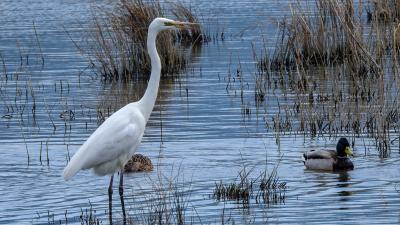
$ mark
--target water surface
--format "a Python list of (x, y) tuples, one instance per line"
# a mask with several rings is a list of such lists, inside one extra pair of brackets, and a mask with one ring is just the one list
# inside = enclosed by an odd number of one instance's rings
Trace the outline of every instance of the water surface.
[[(271, 90), (267, 92), (266, 101), (259, 107), (255, 107), (254, 96), (254, 82), (255, 64), (252, 51), (252, 42), (259, 52), (264, 39), (272, 43), (275, 38), (276, 20), (289, 13), (286, 1), (248, 1), (196, 2), (196, 6), (213, 31), (224, 31), (225, 39), (209, 43), (194, 57), (190, 69), (182, 73), (177, 82), (162, 81), (158, 102), (149, 122), (139, 152), (148, 156), (157, 164), (155, 172), (132, 174), (125, 179), (127, 203), (131, 217), (139, 217), (144, 202), (151, 202), (153, 185), (158, 182), (160, 175), (184, 184), (182, 189), (187, 191), (187, 220), (203, 224), (221, 223), (223, 215), (236, 223), (266, 223), (391, 224), (400, 222), (400, 194), (396, 189), (400, 183), (399, 151), (393, 150), (388, 158), (380, 158), (372, 141), (366, 137), (355, 138), (355, 170), (344, 173), (324, 173), (305, 170), (300, 159), (302, 152), (316, 148), (334, 148), (336, 140), (322, 137), (313, 139), (302, 135), (289, 135), (281, 137), (278, 146), (275, 133), (265, 125), (280, 110), (276, 98), (283, 90)], [(59, 221), (79, 224), (81, 209), (93, 208), (106, 225), (107, 193), (108, 177), (96, 177), (88, 171), (81, 172), (70, 181), (64, 181), (61, 176), (67, 157), (73, 154), (102, 121), (98, 116), (99, 109), (106, 116), (115, 109), (137, 99), (145, 86), (142, 81), (137, 84), (121, 85), (103, 84), (88, 66), (86, 58), (79, 53), (70, 39), (83, 40), (91, 18), (91, 5), (96, 4), (108, 4), (107, 1), (93, 3), (70, 1), (7, 1), (0, 2), (0, 52), (7, 69), (7, 80), (4, 70), (1, 74), (0, 146), (0, 224), (46, 224)], [(234, 201), (219, 202), (212, 198), (215, 183), (221, 180), (228, 183), (237, 180), (238, 174), (244, 167), (251, 169), (254, 178), (266, 169), (270, 172), (279, 161), (278, 174), (281, 181), (288, 182), (284, 203), (269, 205), (252, 203), (249, 208), (243, 209), (242, 205)], [(234, 79), (238, 67), (242, 70), (243, 99), (238, 78)], [(114, 195), (115, 215), (120, 215), (118, 197)], [(243, 115), (243, 106), (250, 107), (251, 115)], [(36, 39), (32, 21), (34, 20), (39, 43)]]

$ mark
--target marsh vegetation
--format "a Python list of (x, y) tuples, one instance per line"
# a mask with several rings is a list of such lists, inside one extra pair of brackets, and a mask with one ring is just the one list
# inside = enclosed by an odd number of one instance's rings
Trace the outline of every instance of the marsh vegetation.
[[(165, 17), (172, 14), (177, 21), (185, 21), (199, 24), (179, 32), (171, 31), (163, 32), (159, 35), (157, 44), (159, 51), (162, 64), (162, 76), (176, 76), (181, 70), (185, 69), (190, 61), (190, 52), (192, 48), (199, 48), (203, 42), (208, 39), (201, 27), (199, 20), (189, 6), (187, 6), (182, 3), (168, 3), (168, 12), (162, 7), (160, 2), (155, 0), (148, 1), (138, 0), (130, 0), (128, 1), (120, 1), (111, 12), (107, 12), (104, 16), (99, 9), (98, 15), (93, 18), (94, 24), (94, 29), (90, 36), (89, 41), (90, 50), (88, 51), (89, 57), (100, 75), (106, 80), (116, 81), (121, 80), (126, 82), (130, 80), (145, 79), (150, 72), (150, 59), (147, 53), (146, 40), (147, 42), (147, 28), (153, 19), (157, 17)], [(180, 48), (177, 42), (184, 43), (188, 49)]]
[[(377, 149), (383, 157), (387, 156), (392, 148), (399, 145), (398, 137), (399, 123), (399, 68), (398, 51), (398, 33), (397, 24), (389, 21), (395, 21), (396, 12), (388, 12), (386, 21), (381, 21), (380, 16), (369, 16), (369, 14), (379, 14), (384, 4), (392, 5), (395, 10), (396, 1), (389, 3), (377, 2), (372, 4), (373, 12), (365, 12), (361, 1), (356, 7), (354, 1), (317, 0), (305, 5), (299, 2), (294, 4), (290, 16), (280, 22), (276, 48), (272, 52), (266, 49), (261, 56), (256, 56), (260, 80), (262, 86), (271, 87), (273, 82), (281, 89), (285, 90), (284, 95), (295, 94), (294, 102), (280, 104), (283, 108), (274, 120), (273, 128), (279, 132), (283, 130), (315, 136), (339, 136), (343, 134), (348, 134), (354, 138), (365, 136), (375, 139)], [(365, 23), (367, 16), (370, 23)]]
[[(51, 18), (58, 18), (61, 13), (66, 22), (49, 27), (46, 21), (24, 22), (24, 4), (6, 16), (20, 22), (19, 27), (3, 17), (5, 34), (0, 39), (0, 139), (2, 144), (1, 157), (5, 159), (0, 168), (6, 174), (0, 188), (7, 204), (1, 204), (0, 223), (83, 224), (107, 224), (106, 181), (84, 172), (70, 183), (61, 182), (60, 172), (74, 152), (103, 121), (122, 106), (139, 98), (146, 87), (149, 62), (145, 47), (146, 28), (154, 16), (165, 16), (193, 22), (200, 22), (200, 26), (186, 33), (166, 33), (159, 39), (164, 71), (158, 102), (149, 122), (139, 153), (146, 155), (156, 164), (152, 173), (138, 173), (127, 177), (126, 202), (130, 224), (178, 224), (297, 223), (299, 212), (306, 223), (336, 220), (338, 214), (344, 212), (354, 215), (343, 224), (376, 221), (380, 223), (398, 222), (399, 192), (397, 177), (400, 145), (399, 94), (399, 51), (398, 1), (347, 1), (331, 0), (236, 2), (220, 1), (211, 6), (204, 0), (197, 5), (152, 1), (131, 0), (112, 5), (104, 4), (98, 7), (81, 2), (74, 8), (59, 2), (48, 8), (59, 9)], [(334, 148), (338, 136), (347, 136), (354, 148), (356, 170), (346, 173), (317, 173), (305, 171), (300, 161), (301, 152), (315, 148)], [(276, 24), (276, 30), (262, 30), (269, 24)], [(39, 9), (30, 10), (45, 15), (42, 4)], [(316, 215), (315, 210), (321, 207), (325, 209)], [(28, 18), (42, 18), (31, 14)], [(123, 218), (117, 210), (116, 217)], [(220, 17), (222, 11), (226, 17)]]

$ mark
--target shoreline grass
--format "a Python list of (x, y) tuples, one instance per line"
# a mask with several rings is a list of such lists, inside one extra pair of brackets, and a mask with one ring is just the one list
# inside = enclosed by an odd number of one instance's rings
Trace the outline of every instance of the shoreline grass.
[[(272, 53), (265, 50), (261, 57), (254, 54), (257, 61), (256, 92), (270, 94), (271, 82), (280, 89), (285, 90), (282, 97), (276, 96), (276, 100), (282, 99), (278, 113), (266, 121), (266, 125), (277, 133), (276, 137), (279, 141), (279, 134), (287, 134), (300, 133), (311, 137), (349, 135), (356, 137), (366, 136), (375, 140), (376, 147), (381, 157), (387, 157), (394, 142), (397, 138), (396, 134), (400, 129), (399, 123), (400, 119), (400, 91), (398, 45), (400, 39), (398, 25), (389, 23), (383, 26), (379, 20), (373, 20), (368, 24), (364, 22), (362, 18), (368, 16), (362, 8), (355, 9), (352, 1), (325, 0), (314, 0), (312, 6), (302, 4), (298, 1), (293, 1), (291, 16), (281, 21), (279, 29), (280, 33), (276, 42), (276, 48)], [(287, 94), (294, 94), (293, 98), (287, 98)], [(261, 87), (265, 87), (264, 91), (257, 91)]]
[(232, 182), (230, 183), (216, 182), (213, 193), (213, 197), (217, 202), (234, 201), (243, 208), (249, 208), (251, 204), (264, 204), (268, 206), (285, 202), (287, 187), (286, 182), (280, 181), (277, 171), (278, 166), (275, 166), (270, 174), (266, 169), (256, 177), (252, 179), (252, 170), (248, 170), (244, 167), (239, 173), (237, 181)]
[[(168, 14), (172, 14), (179, 20), (197, 23), (200, 22), (190, 9), (182, 3), (170, 3), (171, 11), (166, 11), (158, 0), (142, 1), (144, 0), (125, 0), (119, 2), (111, 12), (105, 14), (104, 19), (100, 16), (94, 16), (94, 31), (90, 34), (88, 54), (95, 68), (104, 80), (119, 81), (125, 81), (141, 79), (146, 79), (150, 71), (150, 59), (147, 53), (146, 45), (147, 37), (147, 29), (152, 20), (157, 17), (164, 17)], [(192, 46), (200, 45), (206, 40), (205, 35), (200, 25), (195, 25), (189, 29), (178, 33), (171, 31), (167, 31), (160, 33), (157, 41), (158, 50), (160, 55), (162, 66), (162, 77), (169, 76), (175, 76), (180, 71), (186, 68), (190, 60), (190, 51)], [(187, 47), (179, 47), (178, 42), (184, 43)]]

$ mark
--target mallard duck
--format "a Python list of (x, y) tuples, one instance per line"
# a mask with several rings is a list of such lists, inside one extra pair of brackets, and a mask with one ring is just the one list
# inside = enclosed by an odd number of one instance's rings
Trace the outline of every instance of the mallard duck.
[(348, 156), (352, 156), (352, 150), (348, 141), (346, 138), (341, 138), (338, 142), (336, 147), (336, 151), (334, 150), (312, 150), (307, 152), (303, 154), (303, 162), (307, 169), (322, 170), (350, 170), (354, 169), (354, 165)]
[(124, 168), (124, 172), (148, 172), (153, 170), (153, 165), (151, 161), (148, 157), (141, 154), (134, 154), (129, 161), (125, 164)]

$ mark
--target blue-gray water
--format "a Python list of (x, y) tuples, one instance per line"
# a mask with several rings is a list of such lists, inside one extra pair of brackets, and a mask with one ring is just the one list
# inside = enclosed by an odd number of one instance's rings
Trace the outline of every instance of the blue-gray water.
[[(162, 82), (159, 100), (150, 120), (139, 152), (149, 156), (157, 165), (154, 172), (128, 175), (125, 181), (128, 212), (132, 216), (138, 215), (142, 204), (161, 176), (173, 179), (176, 175), (189, 191), (186, 215), (198, 224), (221, 223), (222, 214), (238, 223), (266, 223), (389, 224), (400, 223), (399, 163), (400, 159), (398, 150), (392, 150), (389, 157), (382, 159), (369, 138), (355, 138), (354, 159), (356, 169), (347, 173), (323, 173), (304, 170), (300, 159), (302, 152), (315, 148), (326, 148), (335, 146), (336, 139), (313, 139), (299, 135), (282, 136), (277, 146), (275, 134), (264, 125), (278, 110), (278, 104), (270, 99), (279, 94), (279, 90), (267, 93), (266, 103), (256, 111), (254, 99), (254, 73), (255, 69), (252, 47), (254, 42), (258, 54), (263, 38), (273, 43), (277, 19), (289, 13), (285, 1), (265, 1), (222, 1), (216, 2), (196, 1), (195, 7), (214, 30), (224, 31), (225, 39), (205, 45), (195, 57), (190, 69), (183, 73), (178, 82)], [(7, 72), (1, 71), (0, 91), (0, 224), (45, 224), (67, 219), (69, 224), (77, 223), (82, 209), (86, 209), (91, 204), (100, 218), (106, 223), (108, 177), (96, 177), (88, 171), (81, 172), (70, 181), (64, 181), (61, 176), (68, 155), (72, 155), (98, 125), (97, 109), (106, 104), (113, 105), (114, 99), (122, 99), (119, 106), (136, 99), (134, 93), (138, 85), (126, 86), (104, 85), (88, 66), (87, 60), (75, 47), (71, 39), (83, 44), (91, 17), (91, 7), (110, 3), (106, 1), (87, 2), (83, 1), (40, 1), (26, 0), (20, 1), (2, 0), (0, 4), (0, 54), (5, 63)], [(253, 169), (254, 178), (267, 167), (269, 172), (279, 162), (278, 175), (288, 186), (284, 203), (269, 206), (254, 203), (247, 209), (243, 209), (235, 202), (218, 202), (211, 198), (215, 184), (221, 180), (228, 183), (233, 182), (242, 168)], [(231, 82), (227, 89), (229, 70), (233, 75), (240, 66), (243, 72), (244, 105), (249, 105), (252, 114), (243, 116), (239, 82)], [(114, 210), (116, 217), (120, 216), (119, 200), (114, 194)], [(72, 119), (64, 116), (69, 110), (74, 112)], [(33, 103), (36, 110), (36, 121), (32, 115)], [(33, 20), (37, 31), (36, 40)]]

